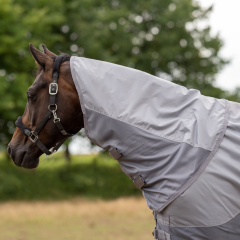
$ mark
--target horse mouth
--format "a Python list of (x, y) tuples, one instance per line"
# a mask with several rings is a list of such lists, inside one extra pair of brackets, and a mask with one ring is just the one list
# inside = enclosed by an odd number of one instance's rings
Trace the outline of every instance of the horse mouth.
[(30, 157), (29, 157), (26, 151), (25, 151), (19, 155), (18, 159), (14, 161), (13, 159), (13, 161), (16, 166), (21, 167), (28, 169), (32, 169), (37, 167), (39, 163), (39, 158), (32, 159), (34, 158)]
[(24, 157), (26, 154), (26, 152), (24, 152), (21, 158), (20, 167), (23, 167)]
[(19, 167), (22, 167), (23, 160), (26, 153), (27, 152), (23, 152), (18, 155), (17, 154), (17, 159), (16, 156), (15, 158), (16, 154), (12, 155), (11, 152), (10, 148), (9, 146), (7, 150), (9, 155), (12, 159), (14, 164)]
[(28, 169), (30, 169), (37, 168), (37, 167), (39, 164), (39, 158), (35, 158), (35, 159), (32, 158), (27, 156), (26, 151), (25, 154), (23, 156), (21, 164), (21, 167)]

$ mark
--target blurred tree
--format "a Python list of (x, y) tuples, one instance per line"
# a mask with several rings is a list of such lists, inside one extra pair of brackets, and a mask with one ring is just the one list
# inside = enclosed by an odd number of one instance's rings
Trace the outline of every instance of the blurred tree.
[(41, 43), (46, 44), (49, 49), (53, 51), (59, 50), (70, 54), (107, 61), (135, 68), (191, 88), (199, 89), (202, 94), (219, 98), (225, 98), (235, 101), (239, 101), (239, 90), (231, 94), (214, 86), (215, 76), (227, 62), (218, 55), (223, 43), (219, 36), (210, 36), (210, 26), (200, 27), (200, 22), (208, 18), (212, 8), (204, 9), (194, 0), (152, 0), (148, 1), (140, 0), (136, 1), (120, 0), (99, 1), (95, 0), (67, 0), (55, 1), (37, 0), (33, 1), (29, 0), (0, 0), (0, 31), (1, 35), (0, 42), (0, 81), (1, 85), (0, 92), (0, 140), (3, 145), (7, 143), (14, 129), (13, 122), (17, 116), (22, 114), (26, 102), (25, 93), (33, 79), (32, 72), (34, 65), (27, 48), (30, 41), (37, 46)]
[(210, 26), (200, 28), (198, 23), (208, 18), (212, 8), (204, 9), (195, 2), (191, 0), (164, 0), (160, 1), (156, 0), (147, 1), (141, 0), (136, 1), (118, 0), (107, 1), (103, 3), (96, 0), (84, 0), (80, 1), (72, 0), (67, 0), (65, 9), (66, 23), (63, 27), (62, 30), (67, 40), (61, 46), (63, 51), (68, 50), (69, 44), (69, 40), (73, 42), (70, 46), (71, 54), (108, 61), (135, 68), (191, 88), (195, 88), (200, 90), (202, 94), (220, 98), (223, 97), (229, 97), (226, 92), (218, 88), (214, 87), (215, 76), (227, 62), (219, 56), (219, 51), (222, 46), (222, 40), (217, 36), (210, 36)]

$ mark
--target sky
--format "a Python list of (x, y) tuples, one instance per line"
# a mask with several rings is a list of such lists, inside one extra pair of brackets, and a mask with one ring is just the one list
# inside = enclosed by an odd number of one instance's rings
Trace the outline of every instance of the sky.
[(213, 4), (214, 6), (213, 12), (211, 14), (208, 23), (212, 28), (211, 33), (215, 34), (219, 33), (221, 38), (224, 42), (224, 45), (220, 53), (221, 56), (231, 61), (216, 77), (216, 85), (226, 90), (233, 91), (236, 87), (240, 87), (240, 77), (239, 73), (240, 63), (240, 29), (239, 25), (240, 21), (240, 12), (239, 14), (240, 6), (240, 0), (200, 0), (196, 1), (203, 7), (207, 7)]
[[(240, 65), (240, 29), (239, 25), (240, 21), (240, 0), (198, 0), (197, 2), (204, 7), (208, 7), (214, 4), (214, 8), (210, 16), (209, 21), (202, 23), (202, 25), (211, 25), (211, 34), (215, 35), (219, 33), (221, 38), (224, 42), (224, 45), (219, 55), (231, 61), (216, 77), (216, 85), (226, 90), (233, 91), (236, 87), (240, 86), (240, 77), (239, 73)], [(77, 137), (71, 142), (69, 151), (73, 154), (88, 154), (92, 152), (98, 152), (99, 148), (97, 147), (91, 150), (90, 144), (88, 139), (84, 139)]]

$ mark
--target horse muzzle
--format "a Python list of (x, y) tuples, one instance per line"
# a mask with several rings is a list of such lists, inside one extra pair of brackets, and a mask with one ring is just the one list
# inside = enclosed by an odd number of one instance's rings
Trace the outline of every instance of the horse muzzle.
[(32, 169), (37, 167), (39, 163), (39, 158), (35, 158), (31, 157), (32, 155), (33, 154), (29, 154), (27, 151), (21, 150), (23, 149), (17, 148), (17, 149), (12, 147), (10, 142), (7, 148), (7, 150), (8, 154), (13, 161), (15, 165), (19, 167), (23, 167), (28, 169)]

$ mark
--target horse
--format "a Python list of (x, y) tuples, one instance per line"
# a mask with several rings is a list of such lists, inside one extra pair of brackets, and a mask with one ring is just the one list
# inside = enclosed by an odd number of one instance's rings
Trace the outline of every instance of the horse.
[(38, 66), (36, 78), (32, 86), (27, 91), (27, 105), (23, 116), (18, 118), (16, 122), (16, 129), (7, 150), (14, 163), (19, 167), (30, 168), (37, 168), (40, 154), (53, 155), (65, 140), (83, 128), (91, 141), (106, 150), (119, 163), (122, 170), (142, 192), (151, 211), (157, 224), (152, 233), (155, 239), (166, 240), (198, 240), (202, 239), (235, 240), (240, 239), (240, 209), (239, 172), (240, 166), (238, 144), (240, 140), (240, 104), (204, 96), (197, 90), (185, 88), (143, 72), (114, 64), (85, 58), (73, 57), (63, 54), (58, 56), (50, 51), (43, 45), (44, 53), (38, 50), (30, 43), (30, 51)]
[[(52, 80), (52, 72), (54, 60), (56, 59), (57, 55), (49, 51), (45, 45), (43, 45), (44, 53), (38, 50), (30, 43), (30, 52), (38, 65), (38, 69), (36, 73), (36, 78), (33, 84), (27, 91), (27, 104), (22, 118), (22, 122), (31, 129), (36, 127), (41, 120), (48, 109), (49, 104), (48, 101), (49, 87), (48, 87)], [(84, 127), (83, 121), (83, 117), (77, 92), (72, 79), (69, 62), (69, 56), (64, 56), (67, 61), (63, 62), (61, 65), (60, 73), (58, 81), (58, 96), (56, 100), (56, 106), (62, 106), (57, 108), (58, 116), (68, 132), (76, 133)], [(16, 128), (11, 141), (8, 146), (7, 150), (9, 155), (17, 166), (27, 168), (36, 168), (39, 163), (39, 157), (43, 154), (42, 150), (27, 137), (23, 135), (19, 128)], [(64, 137), (56, 128), (54, 122), (48, 121), (40, 132), (39, 137), (46, 147), (49, 149), (57, 143), (61, 141)]]

